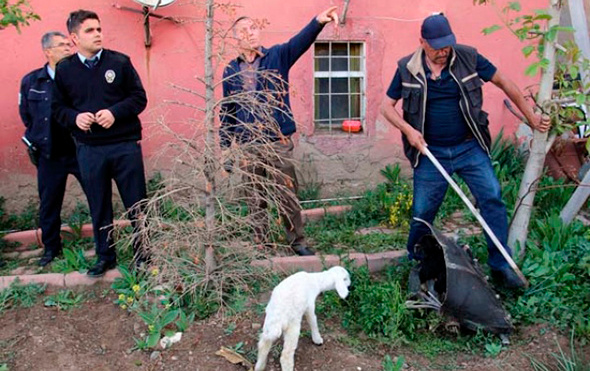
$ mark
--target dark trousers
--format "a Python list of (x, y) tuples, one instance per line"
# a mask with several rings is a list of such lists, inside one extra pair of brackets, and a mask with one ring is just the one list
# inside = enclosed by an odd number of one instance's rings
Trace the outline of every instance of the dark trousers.
[[(495, 175), (493, 167), (489, 157), (475, 140), (469, 140), (456, 146), (444, 147), (429, 146), (430, 151), (450, 175), (456, 173), (465, 181), (476, 201), (481, 214), (484, 219), (509, 254), (512, 254), (507, 245), (508, 225), (506, 208), (501, 196), (501, 187)], [(442, 203), (449, 184), (426, 156), (421, 156), (419, 164), (414, 170), (413, 216), (420, 218), (432, 224), (438, 210)], [(414, 247), (420, 240), (423, 235), (430, 233), (429, 229), (422, 223), (412, 219), (410, 229), (407, 247), (410, 259), (414, 258), (420, 260), (421, 256), (415, 256)], [(508, 264), (500, 252), (486, 234), (488, 246), (488, 265), (493, 269), (500, 269)]]
[[(96, 250), (99, 260), (116, 261), (116, 254), (113, 244), (112, 234), (113, 226), (112, 186), (112, 179), (116, 184), (134, 229), (134, 236), (138, 230), (137, 219), (140, 211), (133, 205), (146, 198), (146, 186), (141, 145), (137, 142), (131, 141), (112, 144), (93, 146), (77, 143), (77, 151), (83, 182), (86, 188), (92, 220)], [(135, 238), (133, 245), (135, 254), (139, 251), (141, 242)]]
[(260, 154), (259, 160), (276, 169), (276, 173), (270, 174), (264, 166), (245, 166), (244, 182), (254, 184), (254, 190), (247, 198), (248, 209), (254, 225), (256, 243), (262, 243), (266, 242), (269, 227), (267, 194), (268, 188), (255, 179), (259, 177), (267, 177), (279, 185), (276, 197), (280, 203), (282, 211), (281, 216), (285, 229), (288, 243), (292, 246), (305, 245), (301, 207), (296, 197), (298, 189), (298, 182), (293, 161), (293, 152), (294, 144), (289, 137), (272, 143), (273, 153)]
[(80, 170), (75, 155), (49, 159), (40, 155), (37, 170), (38, 189), (40, 200), (40, 225), (42, 232), (42, 242), (45, 248), (45, 254), (50, 253), (56, 255), (61, 251), (62, 247), (60, 232), (61, 230), (61, 213), (68, 175), (72, 173), (82, 185)]

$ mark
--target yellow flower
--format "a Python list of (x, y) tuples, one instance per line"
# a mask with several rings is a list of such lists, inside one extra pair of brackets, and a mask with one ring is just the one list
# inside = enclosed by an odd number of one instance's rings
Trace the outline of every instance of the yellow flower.
[(151, 333), (155, 328), (154, 325), (149, 325), (148, 328), (148, 329)]
[(123, 304), (122, 303), (121, 307), (123, 310), (127, 309), (127, 305)]
[(126, 297), (124, 294), (120, 294), (118, 297), (118, 298), (120, 301), (124, 301)]
[(136, 285), (133, 286), (132, 289), (134, 292), (138, 292), (140, 290), (140, 286), (136, 284)]
[(153, 268), (151, 272), (152, 276), (157, 276), (159, 273), (159, 269), (157, 268)]

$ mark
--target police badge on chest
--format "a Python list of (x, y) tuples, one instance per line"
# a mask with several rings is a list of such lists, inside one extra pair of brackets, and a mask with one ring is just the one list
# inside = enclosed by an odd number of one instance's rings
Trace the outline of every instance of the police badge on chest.
[(114, 81), (116, 77), (116, 73), (112, 70), (110, 69), (105, 72), (105, 79), (109, 84), (113, 82)]

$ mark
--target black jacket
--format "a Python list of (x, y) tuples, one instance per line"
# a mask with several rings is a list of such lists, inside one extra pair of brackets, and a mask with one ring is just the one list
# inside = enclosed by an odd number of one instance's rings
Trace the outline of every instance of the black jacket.
[[(82, 143), (90, 145), (96, 145), (116, 143), (126, 141), (135, 141), (141, 139), (141, 124), (138, 116), (145, 108), (147, 104), (147, 97), (141, 81), (128, 56), (115, 51), (103, 49), (99, 62), (93, 69), (87, 68), (80, 60), (79, 56), (75, 54), (62, 60), (57, 64), (55, 82), (56, 87), (52, 106), (54, 117), (58, 122), (72, 131), (76, 140)], [(115, 122), (109, 129), (105, 129), (97, 124), (93, 124), (88, 132), (81, 131), (76, 125), (76, 118), (79, 113), (88, 112), (95, 113), (103, 109), (109, 109), (115, 118)]]
[(41, 68), (35, 70), (24, 76), (21, 82), (19, 97), (19, 114), (26, 128), (25, 135), (29, 141), (33, 143), (40, 152), (40, 155), (48, 158), (52, 157), (75, 156), (75, 146), (71, 136), (70, 132), (57, 123), (52, 119), (51, 108), (53, 86), (54, 84), (47, 71), (47, 64)]

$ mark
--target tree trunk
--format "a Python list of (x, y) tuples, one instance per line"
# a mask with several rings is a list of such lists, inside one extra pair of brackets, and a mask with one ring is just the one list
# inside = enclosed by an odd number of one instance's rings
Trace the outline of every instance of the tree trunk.
[(206, 109), (205, 122), (206, 132), (204, 155), (204, 174), (206, 182), (205, 197), (205, 219), (207, 231), (205, 243), (205, 266), (207, 274), (212, 272), (216, 266), (213, 243), (214, 239), (215, 223), (215, 205), (216, 189), (215, 176), (216, 134), (215, 130), (214, 93), (214, 75), (212, 59), (213, 57), (213, 40), (214, 0), (207, 0), (206, 5), (206, 17), (205, 59), (205, 91)]
[[(544, 162), (549, 145), (548, 133), (542, 133), (535, 130), (529, 156), (521, 182), (513, 219), (510, 228), (508, 239), (508, 245), (514, 247), (520, 246), (519, 255), (520, 259), (524, 256), (529, 224), (536, 192), (536, 187), (543, 171)], [(551, 98), (555, 68), (555, 44), (546, 41), (543, 57), (549, 61), (548, 67), (543, 71), (538, 96), (538, 103), (542, 106)], [(548, 12), (552, 17), (548, 24), (548, 28), (559, 25), (560, 19), (561, 1), (557, 0), (550, 0), (551, 4)]]
[(560, 213), (560, 217), (562, 221), (566, 225), (570, 223), (584, 205), (586, 201), (590, 195), (590, 171), (587, 171), (582, 181), (578, 186), (576, 190), (566, 205)]

